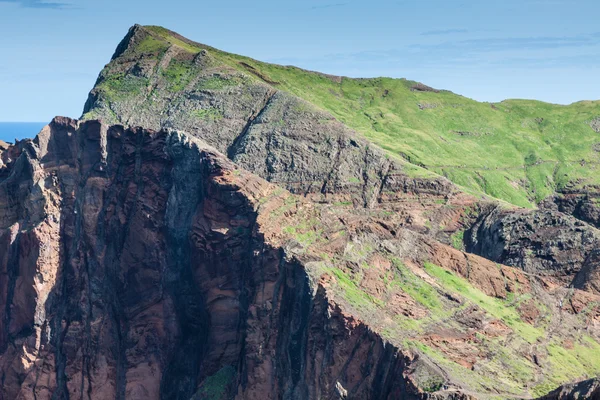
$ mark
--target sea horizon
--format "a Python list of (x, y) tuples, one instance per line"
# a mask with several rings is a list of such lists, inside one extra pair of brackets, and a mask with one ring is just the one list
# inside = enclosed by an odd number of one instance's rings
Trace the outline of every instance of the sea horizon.
[(9, 143), (14, 143), (15, 140), (22, 140), (28, 138), (34, 138), (39, 132), (48, 122), (29, 122), (7, 121), (0, 121), (0, 140)]

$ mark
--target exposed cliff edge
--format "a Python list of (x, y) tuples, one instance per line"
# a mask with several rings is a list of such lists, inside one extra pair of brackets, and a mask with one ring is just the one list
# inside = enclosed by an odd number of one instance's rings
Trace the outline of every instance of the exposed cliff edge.
[[(266, 244), (257, 219), (258, 200), (269, 196), (276, 188), (238, 169), (209, 146), (174, 132), (153, 132), (56, 118), (34, 141), (23, 143), (0, 186), (4, 193), (0, 221), (2, 320), (0, 367), (3, 399), (81, 398), (177, 399), (230, 397), (238, 393), (245, 398), (339, 398), (340, 391), (362, 398), (417, 398), (417, 392), (404, 377), (411, 360), (328, 301), (324, 288), (312, 282), (301, 264), (282, 249)], [(273, 207), (268, 201), (261, 207)]]

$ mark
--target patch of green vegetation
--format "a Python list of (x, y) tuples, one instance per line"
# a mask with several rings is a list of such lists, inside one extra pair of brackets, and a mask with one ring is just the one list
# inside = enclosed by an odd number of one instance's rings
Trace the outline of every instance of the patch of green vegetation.
[(397, 337), (398, 330), (405, 332), (412, 333), (410, 332), (418, 333), (422, 332), (423, 324), (430, 321), (426, 319), (420, 320), (410, 317), (404, 316), (403, 314), (399, 314), (394, 317), (395, 331), (390, 331), (387, 337)]
[(214, 122), (219, 120), (223, 118), (223, 114), (221, 110), (217, 109), (218, 108), (211, 107), (211, 108), (196, 110), (192, 112), (192, 115), (199, 119), (206, 121), (212, 121)]
[(394, 279), (388, 284), (392, 288), (397, 287), (410, 296), (416, 301), (431, 311), (437, 313), (442, 312), (442, 304), (439, 297), (439, 293), (430, 285), (417, 276), (406, 267), (402, 261), (396, 258), (392, 258), (392, 262), (394, 266)]
[(284, 201), (284, 204), (277, 208), (272, 210), (270, 214), (272, 218), (276, 218), (280, 217), (285, 213), (290, 210), (296, 207), (297, 201), (295, 197), (296, 196), (289, 195), (291, 196), (286, 197)]
[(533, 387), (531, 391), (535, 399), (536, 398), (541, 397), (551, 392), (559, 387), (562, 383), (566, 383), (567, 382), (563, 382), (560, 384), (553, 383), (551, 382), (545, 381), (545, 382), (537, 385)]
[(553, 341), (547, 345), (548, 356), (547, 361), (551, 368), (551, 373), (548, 378), (548, 382), (536, 388), (536, 394), (545, 394), (548, 387), (554, 388), (566, 382), (578, 380), (591, 376), (596, 376), (600, 375), (600, 345), (595, 340), (588, 336), (584, 336), (574, 344), (572, 348), (567, 348), (560, 343)]
[(213, 75), (202, 79), (198, 81), (197, 87), (198, 89), (211, 90), (221, 90), (228, 87), (238, 86), (246, 81), (240, 77), (236, 77), (216, 75)]
[(451, 235), (450, 240), (451, 238), (451, 243), (452, 245), (455, 249), (463, 251), (465, 249), (464, 242), (464, 231), (460, 230)]
[(352, 206), (353, 204), (353, 202), (351, 201), (339, 201), (341, 202), (336, 202), (332, 204), (335, 206)]
[(169, 43), (177, 46), (191, 53), (198, 53), (202, 48), (199, 46), (188, 42), (183, 40), (178, 37), (172, 32), (165, 28), (158, 26), (145, 26), (144, 28), (153, 33), (157, 35)]
[(82, 121), (92, 120), (96, 119), (100, 119), (104, 122), (110, 124), (117, 124), (121, 122), (115, 112), (109, 107), (105, 107), (101, 113), (99, 109), (94, 109), (84, 114), (81, 118)]
[(121, 73), (114, 74), (110, 74), (103, 79), (96, 87), (110, 100), (118, 100), (126, 98), (126, 97), (139, 95), (147, 86), (149, 82), (147, 78), (142, 77), (138, 77), (134, 75)]
[(379, 299), (375, 298), (364, 291), (360, 286), (360, 280), (358, 276), (352, 276), (338, 268), (333, 267), (326, 270), (336, 278), (336, 282), (340, 293), (345, 300), (355, 309), (360, 312), (374, 312), (377, 307), (383, 307), (386, 305)]
[(162, 71), (161, 72), (169, 84), (169, 90), (173, 92), (178, 92), (183, 90), (190, 82), (193, 78), (193, 72), (189, 63), (181, 61), (174, 59), (172, 59), (167, 68)]
[(164, 52), (168, 47), (168, 45), (165, 41), (157, 39), (151, 36), (147, 36), (135, 47), (135, 51), (138, 53), (156, 54)]
[(520, 316), (514, 305), (509, 305), (507, 301), (489, 296), (473, 286), (469, 282), (447, 270), (430, 263), (425, 263), (424, 267), (428, 274), (436, 279), (445, 289), (458, 294), (467, 299), (481, 308), (494, 317), (501, 320), (518, 334), (522, 338), (529, 343), (534, 343), (545, 334), (542, 330), (522, 321)]
[(415, 340), (407, 340), (405, 346), (414, 348), (433, 360), (440, 366), (450, 373), (454, 381), (465, 384), (473, 390), (483, 393), (496, 393), (500, 387), (502, 392), (521, 396), (526, 395), (523, 388), (526, 376), (522, 376), (517, 380), (513, 380), (513, 375), (516, 371), (512, 371), (496, 359), (490, 363), (480, 365), (477, 371), (466, 368), (453, 361), (449, 360), (445, 354), (439, 350)]
[(284, 232), (292, 236), (300, 243), (305, 246), (309, 246), (315, 242), (316, 242), (319, 234), (318, 232), (311, 230), (306, 231), (302, 233), (302, 229), (296, 228), (298, 227), (288, 226), (283, 229)]
[(232, 383), (236, 375), (236, 371), (234, 367), (230, 366), (226, 366), (210, 377), (206, 378), (196, 393), (192, 398), (192, 400), (224, 400), (227, 393), (228, 388)]
[[(300, 220), (293, 225), (284, 226), (283, 231), (289, 235), (294, 237), (296, 241), (303, 245), (304, 247), (308, 247), (314, 243), (320, 241), (323, 231), (322, 227), (318, 219), (314, 216), (303, 215)], [(280, 213), (284, 212), (292, 207), (296, 206), (297, 198), (294, 196), (289, 196), (284, 201), (284, 205), (276, 212)]]

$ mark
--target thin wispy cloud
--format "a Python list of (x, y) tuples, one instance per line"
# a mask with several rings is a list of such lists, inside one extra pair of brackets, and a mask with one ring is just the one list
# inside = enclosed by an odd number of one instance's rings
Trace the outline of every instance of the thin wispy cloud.
[(277, 63), (293, 64), (313, 69), (326, 69), (330, 73), (344, 73), (350, 68), (357, 70), (403, 70), (418, 66), (422, 68), (438, 68), (442, 66), (451, 68), (474, 69), (485, 67), (507, 68), (508, 67), (529, 69), (585, 66), (590, 68), (599, 65), (599, 57), (595, 56), (600, 48), (600, 35), (594, 34), (564, 37), (526, 37), (504, 38), (486, 38), (463, 40), (446, 40), (441, 43), (431, 44), (414, 44), (392, 49), (374, 51), (370, 50), (350, 53), (333, 53), (322, 57), (274, 59), (269, 61)]
[(470, 31), (466, 29), (445, 29), (443, 30), (433, 30), (421, 33), (421, 36), (437, 36), (455, 34), (467, 33)]
[(550, 68), (574, 67), (582, 68), (597, 69), (600, 65), (600, 55), (593, 53), (585, 54), (572, 56), (552, 57), (536, 57), (506, 58), (499, 60), (490, 63), (490, 66), (505, 67), (513, 67), (517, 66), (521, 68), (533, 69)]
[(600, 36), (592, 35), (581, 35), (582, 36), (544, 37), (524, 37), (502, 38), (487, 38), (453, 41), (447, 41), (436, 44), (416, 44), (409, 46), (411, 49), (430, 50), (434, 50), (444, 52), (453, 52), (459, 50), (463, 52), (480, 53), (487, 53), (496, 51), (515, 50), (543, 50), (563, 48), (571, 48), (588, 46), (592, 46), (600, 44)]
[(313, 10), (326, 9), (331, 8), (342, 7), (347, 5), (350, 3), (337, 3), (333, 4), (328, 4), (312, 6), (310, 9)]
[(0, 0), (0, 3), (10, 3), (17, 4), (24, 8), (45, 9), (68, 9), (73, 8), (72, 4), (59, 2), (48, 2), (40, 0)]

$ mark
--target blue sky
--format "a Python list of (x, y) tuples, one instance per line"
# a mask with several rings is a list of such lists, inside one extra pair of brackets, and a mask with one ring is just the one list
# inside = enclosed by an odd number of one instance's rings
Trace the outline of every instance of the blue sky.
[(79, 116), (87, 95), (100, 71), (129, 27), (135, 23), (165, 26), (195, 40), (229, 51), (268, 61), (354, 77), (388, 76), (409, 78), (484, 101), (499, 101), (506, 98), (531, 98), (564, 104), (586, 99), (600, 99), (600, 0), (398, 0), (394, 1), (310, 0), (199, 1), (83, 0), (0, 0), (0, 121), (49, 121), (54, 115)]

